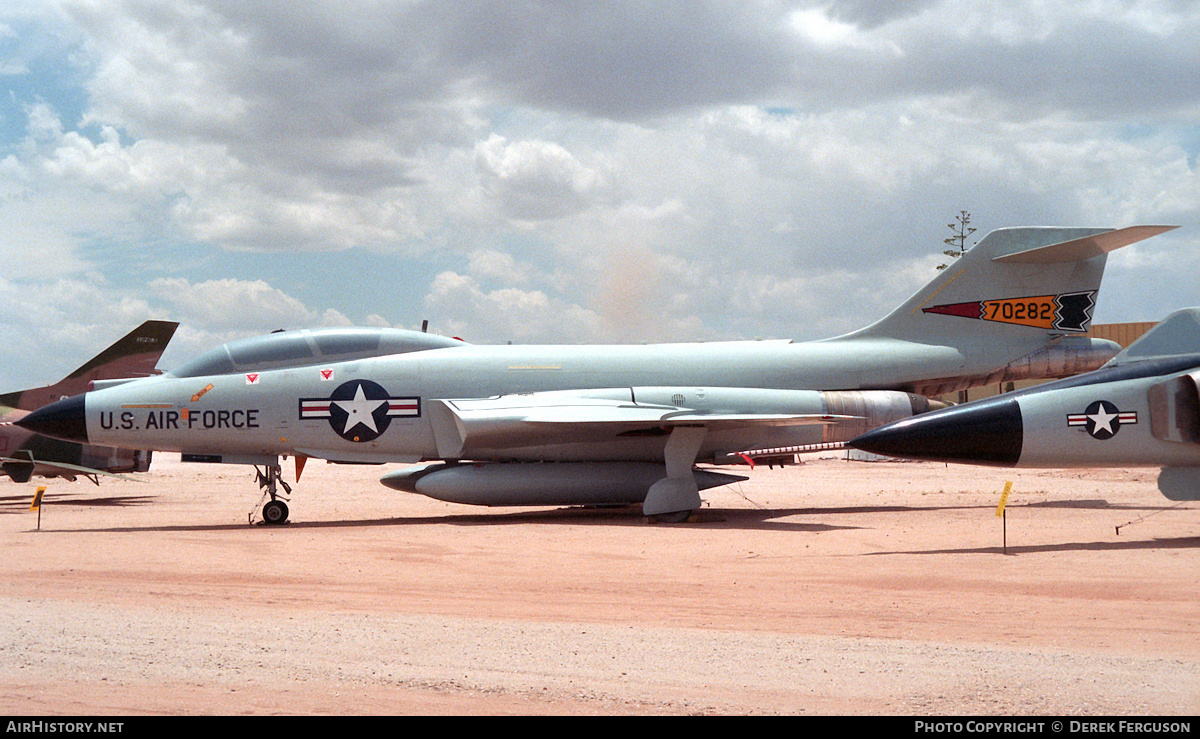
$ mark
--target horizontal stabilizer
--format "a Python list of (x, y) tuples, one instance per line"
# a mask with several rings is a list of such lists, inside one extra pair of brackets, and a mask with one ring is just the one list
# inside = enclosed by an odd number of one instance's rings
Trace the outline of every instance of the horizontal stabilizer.
[(1142, 225), (1108, 231), (1062, 242), (993, 257), (992, 262), (1015, 264), (1047, 264), (1078, 261), (1106, 254), (1120, 248), (1168, 231), (1178, 228), (1177, 226)]

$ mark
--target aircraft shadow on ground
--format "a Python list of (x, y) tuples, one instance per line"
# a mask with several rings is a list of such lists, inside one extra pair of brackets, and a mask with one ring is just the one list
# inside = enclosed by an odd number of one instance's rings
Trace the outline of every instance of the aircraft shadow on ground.
[[(716, 529), (775, 530), (805, 532), (815, 532), (864, 528), (860, 526), (783, 520), (797, 515), (820, 514), (822, 509), (702, 509), (692, 521), (680, 523), (649, 523), (637, 506), (592, 508), (584, 507), (543, 508), (508, 512), (475, 512), (434, 516), (312, 521), (292, 521), (282, 526), (266, 526), (259, 523), (177, 524), (96, 528), (54, 529), (43, 524), (42, 532), (119, 533), (188, 531), (225, 531), (243, 529), (260, 529), (266, 531), (289, 529), (321, 529), (424, 526), (435, 525), (472, 526), (550, 525), (569, 526), (675, 526)], [(862, 514), (880, 508), (856, 509)], [(890, 507), (882, 510), (900, 510)]]
[[(46, 507), (128, 507), (149, 505), (155, 501), (158, 496), (150, 495), (105, 496), (100, 497), (78, 496), (72, 493), (64, 493), (52, 494), (43, 494), (42, 505)], [(0, 496), (0, 513), (21, 513), (28, 512), (33, 498), (33, 494), (21, 494), (23, 495)]]
[[(690, 521), (681, 523), (650, 522), (642, 515), (638, 506), (538, 508), (529, 510), (468, 512), (432, 516), (337, 520), (293, 521), (281, 527), (264, 526), (260, 523), (176, 524), (68, 530), (81, 532), (224, 531), (248, 528), (267, 531), (283, 529), (323, 529), (443, 525), (472, 526), (550, 525), (557, 526), (655, 526), (818, 533), (828, 531), (879, 528), (878, 522), (852, 522), (854, 516), (936, 513), (942, 511), (995, 510), (992, 505), (966, 505), (924, 506), (889, 505), (791, 508), (701, 508)], [(1159, 512), (1162, 506), (1118, 506), (1101, 499), (1054, 501), (1009, 506), (1010, 510), (1029, 508), (1064, 508)], [(152, 496), (129, 496), (120, 498), (71, 501), (71, 505), (143, 505), (152, 501)], [(1048, 551), (1107, 547), (1107, 543), (1064, 543), (1041, 549)], [(974, 549), (917, 551), (889, 553), (962, 553), (1001, 551), (1000, 546)], [(1008, 547), (1009, 553), (1040, 551), (1038, 547)], [(1184, 538), (1178, 546), (1185, 549), (1194, 546), (1196, 539)], [(27, 511), (29, 498), (23, 495), (20, 500)], [(1134, 542), (1113, 542), (1116, 549)], [(0, 506), (7, 502), (0, 497)], [(1148, 542), (1136, 542), (1144, 547)]]
[(254, 529), (266, 532), (293, 529), (317, 530), (328, 529), (446, 525), (470, 527), (527, 525), (588, 526), (666, 526), (717, 529), (770, 530), (814, 532), (863, 528), (814, 522), (779, 521), (800, 512), (792, 510), (737, 510), (703, 509), (693, 521), (678, 523), (649, 523), (637, 507), (591, 509), (587, 508), (540, 509), (514, 512), (491, 512), (456, 514), (435, 516), (313, 521), (291, 521), (281, 526), (267, 526), (260, 523), (180, 524), (94, 528), (55, 529), (42, 524), (42, 532), (71, 533), (107, 533), (231, 531), (242, 529)]
[(869, 552), (866, 556), (891, 555), (1004, 554), (1011, 556), (1055, 552), (1092, 551), (1124, 551), (1190, 549), (1200, 548), (1200, 536), (1186, 536), (1184, 537), (1156, 538), (1148, 540), (1139, 540), (1076, 542), (1020, 546), (1011, 545), (953, 549), (903, 550), (888, 552)]

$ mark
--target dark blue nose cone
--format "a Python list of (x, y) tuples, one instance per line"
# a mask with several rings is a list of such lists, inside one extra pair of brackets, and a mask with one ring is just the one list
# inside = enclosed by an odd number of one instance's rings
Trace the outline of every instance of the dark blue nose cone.
[(883, 426), (868, 432), (849, 442), (849, 446), (875, 454), (911, 459), (999, 466), (1015, 466), (1020, 458), (1023, 442), (1023, 423), (1020, 408), (1016, 400), (1011, 398), (1000, 398), (995, 400), (973, 403), (919, 415)]
[(16, 424), (35, 433), (65, 440), (84, 443), (88, 442), (85, 413), (85, 393), (43, 406), (16, 422)]

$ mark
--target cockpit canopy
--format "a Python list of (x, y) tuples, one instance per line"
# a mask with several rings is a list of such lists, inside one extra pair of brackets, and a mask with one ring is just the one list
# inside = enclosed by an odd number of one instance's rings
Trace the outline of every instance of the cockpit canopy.
[(457, 339), (409, 330), (382, 328), (337, 328), (331, 329), (285, 331), (229, 342), (205, 353), (169, 373), (177, 377), (193, 377), (267, 370), (322, 363), (330, 363), (434, 349), (462, 346), (463, 342)]

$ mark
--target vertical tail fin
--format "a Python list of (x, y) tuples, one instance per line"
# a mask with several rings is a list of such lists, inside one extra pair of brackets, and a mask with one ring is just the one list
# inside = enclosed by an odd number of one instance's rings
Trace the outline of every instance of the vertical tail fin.
[(993, 342), (1043, 343), (1051, 336), (1087, 332), (1109, 252), (1175, 228), (1171, 226), (1138, 226), (1121, 229), (1079, 228), (1011, 228), (995, 230), (891, 314), (875, 324), (848, 336), (897, 339), (975, 349)]
[(1175, 228), (1171, 226), (1138, 226), (1121, 229), (1081, 228), (1010, 228), (993, 231), (892, 313), (869, 327), (829, 341), (859, 343), (876, 354), (898, 351), (897, 342), (941, 348), (940, 358), (957, 357), (956, 362), (943, 361), (935, 371), (945, 375), (903, 385), (914, 393), (939, 394), (990, 383), (1013, 380), (1063, 377), (1098, 368), (1120, 349), (1115, 343), (1086, 337), (1109, 252)]
[(47, 386), (0, 395), (0, 405), (22, 410), (33, 410), (64, 397), (79, 394), (88, 390), (89, 383), (94, 380), (140, 377), (156, 374), (155, 367), (178, 326), (177, 322), (151, 320), (145, 322), (57, 383)]

